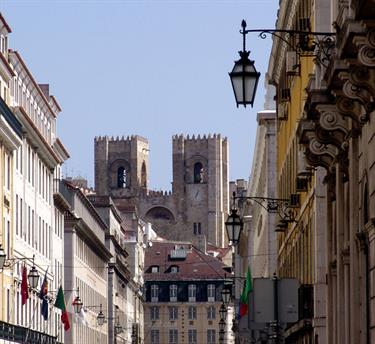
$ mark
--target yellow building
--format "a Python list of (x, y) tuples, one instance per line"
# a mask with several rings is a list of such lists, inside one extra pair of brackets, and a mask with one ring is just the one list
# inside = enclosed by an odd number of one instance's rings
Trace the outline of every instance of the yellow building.
[[(8, 61), (7, 35), (11, 30), (0, 13), (0, 178), (1, 184), (0, 193), (1, 205), (0, 228), (0, 244), (7, 258), (13, 256), (13, 228), (14, 224), (13, 217), (14, 195), (13, 183), (14, 177), (13, 154), (16, 149), (22, 144), (22, 128), (20, 123), (10, 109), (9, 86), (10, 82), (14, 75)], [(0, 273), (0, 321), (14, 323), (14, 297), (13, 289), (14, 283), (12, 270), (8, 269), (3, 269)]]
[[(277, 147), (276, 160), (277, 198), (290, 199), (288, 214), (282, 214), (276, 226), (278, 233), (278, 277), (283, 278), (297, 278), (300, 284), (299, 295), (299, 321), (285, 330), (286, 343), (301, 343), (324, 342), (326, 334), (325, 327), (325, 300), (326, 296), (325, 273), (325, 242), (324, 238), (325, 228), (325, 190), (323, 184), (324, 169), (313, 169), (306, 166), (302, 147), (299, 143), (298, 130), (299, 123), (304, 116), (307, 94), (306, 90), (314, 80), (313, 75), (319, 72), (319, 63), (314, 63), (316, 48), (312, 42), (313, 37), (294, 34), (281, 34), (282, 39), (274, 37), (268, 73), (269, 82), (276, 87), (277, 116), (276, 137)], [(276, 25), (277, 29), (305, 31), (330, 31), (331, 28), (323, 27), (327, 15), (320, 3), (307, 0), (281, 1)]]

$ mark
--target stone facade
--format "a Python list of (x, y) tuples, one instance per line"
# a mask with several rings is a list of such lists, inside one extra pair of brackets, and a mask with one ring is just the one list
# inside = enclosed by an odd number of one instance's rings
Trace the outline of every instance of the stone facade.
[(99, 137), (95, 138), (95, 189), (98, 194), (111, 196), (120, 211), (132, 206), (136, 206), (139, 217), (151, 223), (160, 236), (175, 240), (186, 240), (198, 235), (206, 235), (208, 242), (217, 246), (223, 247), (225, 243), (224, 217), (228, 209), (228, 146), (227, 139), (215, 134), (201, 137), (177, 135), (173, 137), (173, 175), (172, 192), (153, 191), (148, 188), (149, 161), (148, 156), (149, 149), (147, 140), (139, 136), (133, 136), (125, 138), (119, 138)]

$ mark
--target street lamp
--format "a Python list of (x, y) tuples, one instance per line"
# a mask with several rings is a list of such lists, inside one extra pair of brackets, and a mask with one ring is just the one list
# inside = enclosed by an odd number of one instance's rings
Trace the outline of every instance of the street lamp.
[(83, 303), (81, 299), (80, 300), (79, 291), (79, 287), (77, 287), (77, 295), (73, 302), (73, 307), (76, 314), (78, 314), (80, 313), (83, 306)]
[(30, 271), (28, 275), (28, 279), (30, 287), (33, 289), (37, 288), (39, 280), (39, 274), (35, 266), (33, 265), (31, 270)]
[(230, 289), (226, 288), (223, 288), (221, 292), (222, 300), (224, 305), (227, 306), (229, 305), (231, 297), (231, 293)]
[(1, 245), (0, 243), (0, 271), (1, 271), (6, 267), (10, 267), (14, 265), (17, 261), (23, 261), (27, 260), (32, 261), (32, 267), (28, 275), (28, 282), (29, 286), (33, 289), (37, 288), (39, 280), (39, 273), (34, 264), (35, 256), (31, 258), (24, 257), (20, 258), (16, 258), (6, 259), (6, 254)]
[(232, 242), (233, 245), (237, 245), (240, 239), (241, 232), (243, 228), (243, 221), (239, 215), (237, 213), (237, 209), (233, 207), (225, 223), (227, 233), (229, 241)]
[(223, 344), (225, 339), (225, 332), (224, 330), (220, 330), (219, 333), (219, 344)]
[(105, 317), (103, 312), (102, 309), (102, 304), (100, 304), (100, 310), (97, 316), (97, 322), (98, 326), (102, 326), (103, 325), (105, 321)]
[(254, 61), (249, 59), (250, 52), (246, 50), (246, 23), (243, 19), (242, 23), (243, 45), (243, 50), (239, 52), (240, 59), (236, 61), (232, 71), (229, 74), (231, 81), (236, 101), (237, 107), (242, 104), (245, 108), (247, 104), (250, 104), (253, 108), (253, 104), (258, 83), (260, 75), (261, 74), (255, 70)]
[(296, 30), (272, 29), (256, 29), (246, 30), (247, 23), (243, 19), (241, 25), (242, 29), (240, 32), (243, 36), (243, 50), (239, 52), (240, 59), (236, 61), (233, 70), (229, 73), (236, 101), (237, 107), (242, 104), (245, 108), (249, 103), (253, 108), (253, 104), (260, 75), (256, 70), (253, 61), (249, 59), (250, 52), (246, 50), (246, 35), (249, 33), (259, 33), (260, 38), (265, 39), (269, 34), (283, 41), (291, 50), (295, 51), (298, 58), (302, 57), (311, 56), (315, 56), (315, 62), (324, 66), (329, 59), (334, 46), (334, 41), (333, 37), (337, 33), (327, 32), (314, 32), (310, 31), (310, 23), (306, 21), (306, 31)]
[(219, 329), (220, 331), (224, 331), (226, 326), (226, 324), (224, 320), (222, 318), (219, 322)]
[(220, 306), (219, 312), (220, 318), (220, 319), (225, 320), (227, 316), (227, 309), (224, 303)]

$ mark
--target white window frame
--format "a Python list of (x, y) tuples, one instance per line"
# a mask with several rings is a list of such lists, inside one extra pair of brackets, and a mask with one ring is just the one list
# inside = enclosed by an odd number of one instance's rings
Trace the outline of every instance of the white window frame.
[(215, 297), (216, 289), (214, 284), (208, 284), (207, 287), (207, 296), (208, 302), (215, 302)]
[(158, 320), (159, 318), (159, 307), (157, 306), (151, 306), (150, 311), (150, 316), (151, 320)]
[(178, 319), (178, 307), (174, 306), (170, 306), (172, 307), (168, 307), (169, 311), (169, 320), (173, 321)]
[(158, 329), (152, 329), (151, 332), (151, 344), (159, 344), (160, 342), (160, 334)]
[(188, 344), (197, 344), (197, 330), (195, 329), (189, 329), (188, 332)]
[(177, 344), (178, 342), (178, 330), (176, 329), (170, 329), (169, 332), (169, 344)]
[(209, 306), (207, 309), (207, 318), (208, 320), (212, 320), (216, 318), (216, 310), (215, 306)]
[(196, 300), (196, 294), (197, 286), (194, 284), (189, 284), (188, 287), (188, 298), (189, 302), (195, 302)]
[(151, 285), (151, 302), (158, 302), (159, 298), (159, 286), (157, 285)]
[(207, 344), (216, 344), (216, 333), (215, 329), (208, 329), (207, 332)]
[(197, 319), (197, 310), (195, 306), (189, 306), (188, 311), (188, 316), (189, 320), (193, 320)]
[(169, 296), (170, 302), (177, 302), (177, 296), (178, 290), (178, 286), (174, 284), (173, 284), (169, 286)]

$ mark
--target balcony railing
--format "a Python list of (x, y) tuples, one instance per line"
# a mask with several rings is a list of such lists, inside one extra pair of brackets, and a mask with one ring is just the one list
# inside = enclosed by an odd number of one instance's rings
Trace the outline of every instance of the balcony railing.
[(8, 340), (17, 343), (40, 344), (40, 343), (49, 344), (62, 344), (56, 340), (58, 338), (40, 332), (23, 327), (15, 325), (0, 321), (0, 339)]

